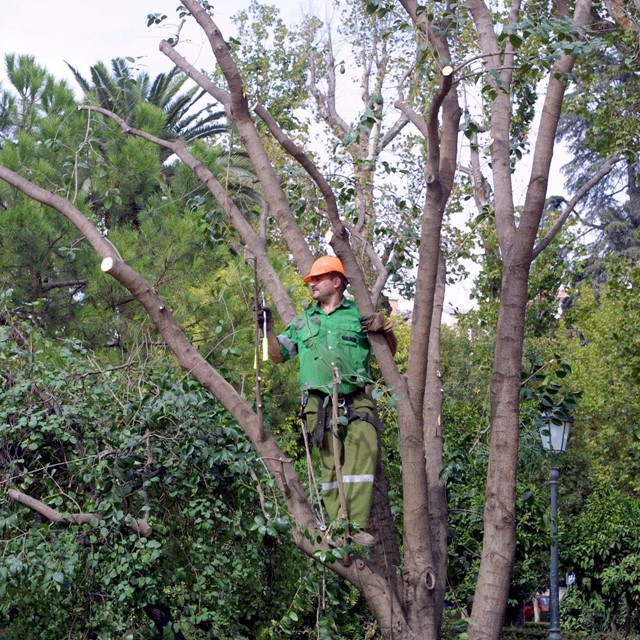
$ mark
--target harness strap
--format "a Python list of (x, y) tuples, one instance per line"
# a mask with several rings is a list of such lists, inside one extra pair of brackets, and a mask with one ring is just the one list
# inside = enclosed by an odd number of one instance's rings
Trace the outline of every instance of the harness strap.
[(357, 419), (359, 419), (370, 423), (379, 431), (383, 431), (384, 426), (380, 420), (376, 416), (364, 411), (356, 411), (353, 395), (345, 397), (344, 410), (344, 414), (347, 419), (348, 423), (350, 423)]
[[(331, 396), (311, 390), (305, 393), (300, 416), (305, 420), (307, 431), (310, 435), (312, 444), (318, 446), (322, 443), (326, 429), (330, 429), (332, 412), (328, 409), (332, 402)], [(338, 407), (348, 424), (358, 419), (370, 423), (379, 431), (383, 430), (384, 426), (375, 413), (373, 402), (364, 391), (358, 391), (352, 394), (338, 396)]]

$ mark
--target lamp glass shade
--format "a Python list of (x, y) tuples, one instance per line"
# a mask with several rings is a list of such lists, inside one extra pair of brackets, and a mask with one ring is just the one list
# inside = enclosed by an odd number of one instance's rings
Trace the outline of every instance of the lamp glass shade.
[(566, 419), (557, 424), (548, 418), (544, 418), (544, 422), (540, 429), (540, 435), (543, 447), (546, 450), (554, 452), (564, 452), (566, 449), (572, 420)]

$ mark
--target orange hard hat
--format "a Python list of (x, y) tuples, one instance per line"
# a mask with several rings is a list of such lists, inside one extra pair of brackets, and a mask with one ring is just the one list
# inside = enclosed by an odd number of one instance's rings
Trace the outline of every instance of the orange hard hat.
[(308, 283), (315, 277), (331, 273), (333, 272), (341, 274), (346, 279), (347, 277), (343, 265), (339, 258), (332, 256), (322, 256), (314, 262), (308, 275), (304, 277), (304, 281)]

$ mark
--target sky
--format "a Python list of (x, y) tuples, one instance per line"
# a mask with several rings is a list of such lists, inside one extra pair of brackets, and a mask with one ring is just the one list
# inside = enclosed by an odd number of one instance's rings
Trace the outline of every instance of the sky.
[[(0, 0), (3, 11), (0, 20), (0, 82), (4, 77), (4, 54), (12, 53), (33, 55), (38, 63), (59, 79), (66, 78), (74, 89), (78, 89), (67, 62), (87, 78), (89, 74), (89, 67), (99, 61), (109, 64), (112, 58), (129, 56), (137, 59), (136, 66), (153, 76), (171, 69), (172, 64), (158, 49), (160, 40), (174, 35), (179, 23), (176, 7), (181, 6), (178, 0), (110, 0), (106, 2), (95, 0)], [(186, 38), (179, 51), (200, 69), (212, 65), (212, 55), (204, 35), (194, 26), (185, 28), (181, 35)], [(214, 17), (225, 36), (231, 31), (230, 17), (249, 5), (249, 0), (211, 2), (216, 7)], [(270, 0), (269, 4), (280, 6), (284, 19), (294, 19), (300, 12), (300, 4), (294, 0)], [(160, 26), (146, 27), (147, 15), (151, 13), (163, 13), (168, 17)]]

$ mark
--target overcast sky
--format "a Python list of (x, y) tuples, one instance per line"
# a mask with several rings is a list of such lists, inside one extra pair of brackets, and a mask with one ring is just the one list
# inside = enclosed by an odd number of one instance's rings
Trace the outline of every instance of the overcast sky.
[[(38, 63), (48, 69), (55, 77), (68, 79), (73, 88), (78, 90), (73, 77), (65, 63), (70, 63), (87, 78), (90, 66), (99, 61), (109, 63), (112, 58), (129, 56), (139, 58), (137, 65), (152, 75), (169, 70), (173, 65), (158, 49), (159, 40), (173, 36), (179, 22), (176, 8), (181, 5), (178, 0), (111, 0), (107, 2), (95, 0), (0, 0), (3, 11), (0, 20), (0, 79), (4, 78), (4, 55), (10, 52), (33, 55)], [(202, 33), (194, 26), (181, 34), (189, 40), (181, 45), (180, 52), (199, 68), (205, 68), (212, 58), (208, 45)], [(214, 18), (226, 37), (230, 30), (230, 17), (249, 5), (249, 0), (216, 1)], [(269, 0), (269, 4), (280, 6), (284, 18), (291, 19), (300, 13), (298, 0)], [(149, 13), (164, 13), (169, 17), (162, 25), (148, 28), (145, 21)]]

